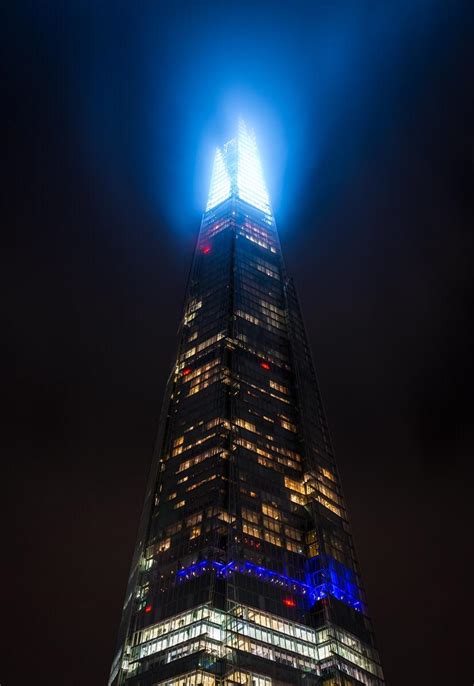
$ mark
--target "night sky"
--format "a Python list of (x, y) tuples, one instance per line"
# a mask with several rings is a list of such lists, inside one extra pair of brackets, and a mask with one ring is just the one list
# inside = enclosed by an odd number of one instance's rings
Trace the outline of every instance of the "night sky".
[(295, 276), (338, 457), (378, 645), (389, 686), (472, 684), (472, 661), (473, 328), (474, 131), (474, 25), (471, 2), (413, 0), (334, 2), (81, 2), (66, 2), (13, 2), (2, 14), (4, 210), (2, 340), (4, 345), (3, 498), (7, 514), (2, 519), (2, 686), (105, 686), (110, 666), (165, 382), (172, 364), (187, 275), (207, 191), (213, 147), (233, 135), (240, 114), (255, 128), (289, 272)]

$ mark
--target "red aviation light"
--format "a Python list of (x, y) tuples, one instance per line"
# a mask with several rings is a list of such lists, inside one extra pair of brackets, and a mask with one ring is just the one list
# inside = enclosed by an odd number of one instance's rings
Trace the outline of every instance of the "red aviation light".
[(270, 366), (268, 362), (263, 361), (259, 363), (261, 367), (262, 368), (266, 370), (270, 370)]
[(187, 367), (183, 370), (182, 375), (185, 376), (186, 376), (190, 374), (192, 370), (188, 367)]
[(212, 248), (208, 245), (204, 246), (201, 249), (202, 254), (206, 254), (210, 253), (211, 249)]
[(293, 598), (284, 598), (283, 600), (283, 604), (288, 607), (296, 607), (297, 603), (296, 602)]
[(145, 609), (145, 613), (150, 613), (152, 610), (152, 606), (153, 605), (150, 604), (146, 605)]

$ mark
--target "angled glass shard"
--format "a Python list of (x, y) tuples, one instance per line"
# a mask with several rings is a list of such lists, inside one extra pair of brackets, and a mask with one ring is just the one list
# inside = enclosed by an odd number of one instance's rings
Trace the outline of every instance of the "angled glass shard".
[(216, 151), (208, 199), (196, 245), (180, 329), (177, 354), (166, 391), (149, 482), (123, 612), (116, 655), (109, 680), (110, 686), (283, 686), (382, 685), (384, 681), (367, 610), (323, 404), (293, 282), (286, 272), (254, 135), (241, 120), (237, 135)]

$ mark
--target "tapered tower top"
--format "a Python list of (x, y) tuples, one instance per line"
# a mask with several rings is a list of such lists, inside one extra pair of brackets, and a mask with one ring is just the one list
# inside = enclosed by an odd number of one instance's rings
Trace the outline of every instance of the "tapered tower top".
[(215, 155), (206, 211), (212, 209), (232, 196), (236, 197), (250, 204), (268, 215), (272, 216), (270, 201), (264, 179), (254, 132), (248, 129), (245, 123), (241, 118), (238, 127), (238, 134), (224, 145), (222, 149), (218, 148)]

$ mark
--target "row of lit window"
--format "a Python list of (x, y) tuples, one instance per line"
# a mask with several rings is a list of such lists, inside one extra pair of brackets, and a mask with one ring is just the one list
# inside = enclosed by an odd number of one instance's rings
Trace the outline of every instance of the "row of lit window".
[(284, 467), (280, 464), (271, 459), (261, 456), (257, 456), (257, 463), (261, 466), (267, 469), (271, 469), (278, 473), (284, 473)]
[(268, 241), (272, 242), (275, 238), (269, 232), (266, 228), (260, 226), (254, 221), (250, 222), (247, 218), (243, 224), (243, 228), (250, 230), (259, 236)]
[[(200, 481), (190, 484), (186, 489), (186, 493), (190, 492), (205, 485), (210, 482), (216, 479), (218, 476), (217, 474), (213, 474)], [(186, 505), (186, 500), (183, 499), (173, 505), (173, 509), (178, 509)], [(173, 492), (168, 496), (167, 500), (174, 500), (177, 496), (177, 492)], [(221, 480), (227, 480), (225, 476), (220, 475)], [(188, 479), (187, 477), (182, 480), (182, 482), (186, 482)]]
[(187, 383), (192, 381), (196, 382), (197, 378), (204, 374), (215, 367), (215, 366), (220, 364), (220, 358), (216, 358), (201, 366), (193, 370), (189, 370), (184, 376), (183, 381)]
[(174, 441), (171, 456), (174, 457), (184, 452), (201, 445), (209, 440), (215, 436), (216, 436), (216, 432), (212, 432), (212, 433), (197, 440), (191, 443), (184, 445), (184, 436), (181, 436)]
[[(266, 458), (272, 462), (277, 462), (281, 464), (297, 470), (300, 469), (299, 463), (301, 462), (301, 457), (296, 452), (280, 448), (272, 444), (269, 448), (278, 454), (273, 454), (263, 449), (254, 443), (240, 437), (235, 439), (234, 443), (258, 455)], [(282, 457), (281, 452), (286, 455)]]
[(240, 418), (236, 418), (234, 421), (234, 425), (238, 427), (243, 428), (249, 431), (258, 435), (270, 439), (268, 440), (273, 440), (273, 436), (270, 434), (264, 434), (256, 428), (256, 425)]
[(259, 224), (252, 220), (245, 219), (239, 227), (242, 230), (248, 231), (250, 233), (262, 239), (266, 242), (273, 244), (275, 243), (274, 236), (267, 229), (263, 227)]
[(202, 670), (198, 670), (169, 680), (162, 681), (155, 683), (155, 686), (216, 686), (216, 677), (208, 672), (203, 672)]
[(263, 308), (264, 310), (268, 310), (273, 314), (277, 315), (280, 321), (285, 321), (284, 310), (263, 299), (257, 301), (260, 308)]
[(264, 319), (260, 319), (249, 313), (240, 309), (235, 311), (235, 315), (241, 318), (250, 323), (263, 328), (272, 332), (273, 329), (280, 330), (285, 330), (284, 325), (279, 323), (277, 320), (273, 319), (269, 316), (264, 315)]
[(224, 333), (220, 332), (204, 341), (198, 345), (190, 348), (181, 355), (180, 362), (182, 362), (188, 359), (198, 353), (214, 344), (224, 338)]
[[(339, 500), (336, 494), (318, 481), (306, 482), (302, 482), (296, 481), (285, 476), (285, 487), (292, 491), (290, 497), (293, 502), (302, 505), (306, 505), (310, 499), (315, 500), (340, 517), (343, 517), (343, 510), (336, 504)], [(332, 500), (337, 498), (336, 503)]]
[[(207, 421), (201, 419), (195, 424), (193, 424), (184, 429), (184, 433), (197, 429), (201, 429), (203, 431), (208, 430), (215, 427), (215, 426), (222, 425), (230, 429), (230, 422), (227, 420), (220, 417), (216, 417), (212, 419)], [(182, 438), (184, 439), (184, 435)]]
[[(377, 654), (353, 635), (339, 628), (325, 627), (317, 631), (305, 626), (268, 613), (244, 606), (236, 606), (234, 611), (238, 627), (238, 635), (233, 629), (232, 615), (207, 606), (202, 606), (176, 616), (136, 633), (133, 639), (133, 645), (141, 647), (134, 657), (143, 657), (164, 649), (165, 646), (180, 644), (179, 636), (183, 635), (183, 641), (200, 634), (195, 626), (206, 623), (206, 633), (224, 647), (231, 645), (235, 647), (234, 637), (247, 637), (277, 649), (283, 649), (288, 654), (300, 655), (320, 661), (327, 659), (331, 653), (336, 654), (370, 673), (381, 676)], [(167, 634), (171, 642), (161, 645), (152, 642)], [(366, 676), (362, 674), (362, 683), (368, 683)], [(247, 651), (248, 646), (238, 646)], [(228, 627), (227, 632), (222, 627)]]
[(235, 222), (231, 219), (227, 217), (216, 221), (207, 227), (203, 233), (203, 238), (209, 240), (216, 235), (222, 231), (226, 229), (231, 227)]
[(218, 474), (213, 474), (198, 482), (191, 484), (186, 488), (186, 492), (189, 492), (201, 487), (207, 483), (217, 478)]
[(242, 518), (251, 523), (259, 525), (262, 523), (264, 527), (276, 533), (280, 533), (284, 531), (285, 535), (302, 543), (303, 537), (303, 533), (295, 528), (288, 525), (279, 523), (282, 518), (279, 510), (275, 507), (267, 503), (262, 503), (263, 518), (258, 512), (244, 508), (242, 510)]
[(207, 388), (220, 380), (221, 380), (221, 370), (217, 369), (206, 372), (200, 377), (196, 380), (191, 383), (190, 388), (187, 395), (188, 397), (196, 394)]
[(260, 239), (256, 237), (250, 232), (248, 230), (240, 229), (239, 234), (251, 242), (266, 250), (270, 250), (272, 252), (276, 252), (276, 249), (272, 246), (270, 246), (267, 242)]
[(286, 404), (291, 404), (289, 399), (275, 394), (261, 387), (254, 384), (247, 379), (239, 378), (241, 382), (246, 384), (246, 385), (262, 394), (270, 397)]
[[(234, 424), (239, 427), (245, 429), (258, 435), (268, 437), (271, 441), (274, 438), (270, 435), (264, 434), (258, 430), (254, 424), (240, 418), (234, 419)], [(297, 432), (297, 428), (295, 424), (291, 422), (288, 418), (282, 415), (278, 415), (279, 420), (282, 427), (287, 430), (295, 433)], [(274, 423), (274, 420), (268, 417), (261, 417), (268, 421)]]
[[(188, 470), (190, 468), (216, 455), (224, 452), (221, 447), (217, 446), (207, 450), (180, 463), (180, 464), (177, 470), (177, 473)], [(226, 452), (223, 456), (224, 457), (228, 456)]]
[[(257, 258), (257, 262), (255, 265), (255, 267), (258, 271), (279, 281), (280, 279), (280, 274), (276, 271), (276, 267), (270, 263), (266, 262)], [(264, 262), (264, 264), (260, 263)]]
[(249, 672), (245, 672), (241, 670), (234, 670), (225, 677), (216, 681), (216, 677), (209, 673), (198, 670), (179, 677), (164, 681), (155, 684), (155, 686), (215, 686), (219, 683), (219, 686), (233, 686), (237, 685), (252, 686), (272, 686), (272, 678), (266, 677)]
[(186, 325), (190, 323), (196, 316), (198, 311), (202, 306), (202, 300), (192, 299), (188, 304), (184, 318), (184, 324)]
[(297, 433), (298, 430), (296, 425), (292, 422), (286, 417), (282, 415), (279, 415), (280, 422), (282, 427), (285, 429), (294, 433)]
[[(168, 526), (164, 531), (164, 537), (156, 545), (152, 545), (147, 548), (147, 559), (144, 566), (145, 570), (150, 569), (152, 565), (152, 559), (154, 554), (163, 552), (167, 550), (171, 547), (173, 536), (188, 529), (190, 538), (194, 538), (200, 534), (200, 525), (203, 521), (204, 513), (205, 512), (201, 511), (190, 516), (180, 520)], [(206, 523), (207, 530), (212, 529), (213, 518), (220, 521), (227, 523), (231, 523), (235, 522), (235, 516), (231, 515), (226, 511), (210, 507), (212, 508), (207, 508), (206, 515)]]
[(252, 285), (263, 294), (267, 293), (278, 299), (280, 302), (284, 302), (283, 293), (283, 288), (281, 282), (277, 280), (271, 281), (262, 277), (262, 273), (259, 268), (269, 269), (273, 273), (278, 274), (278, 265), (263, 259), (254, 253), (252, 256), (241, 255), (237, 257), (236, 263), (237, 273), (239, 278), (239, 282), (244, 281), (249, 285)]
[[(268, 391), (264, 388), (251, 383), (248, 379), (241, 379), (246, 383), (252, 388), (279, 400), (283, 402), (288, 402), (287, 398), (282, 398)], [(285, 395), (290, 395), (289, 389), (286, 387), (276, 382), (269, 378), (269, 387), (274, 390), (277, 390), (281, 393)]]

